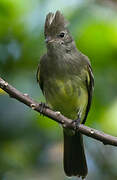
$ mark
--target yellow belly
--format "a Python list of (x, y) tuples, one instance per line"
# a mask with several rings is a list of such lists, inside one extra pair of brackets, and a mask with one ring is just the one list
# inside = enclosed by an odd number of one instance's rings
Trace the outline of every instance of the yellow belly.
[(46, 86), (51, 88), (47, 89), (45, 87), (45, 95), (47, 102), (50, 107), (56, 111), (59, 111), (65, 116), (72, 119), (77, 119), (77, 115), (79, 110), (82, 112), (81, 117), (82, 121), (83, 120), (85, 113), (88, 100), (88, 96), (86, 88), (83, 84), (79, 77), (75, 77), (72, 79), (55, 79), (48, 81), (48, 86)]

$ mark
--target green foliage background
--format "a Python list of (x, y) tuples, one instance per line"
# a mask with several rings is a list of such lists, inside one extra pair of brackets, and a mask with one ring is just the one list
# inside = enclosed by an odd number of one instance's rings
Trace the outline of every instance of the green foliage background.
[[(0, 76), (21, 91), (30, 95), (36, 100), (40, 101), (44, 101), (44, 98), (40, 89), (36, 81), (36, 70), (41, 55), (46, 51), (44, 41), (43, 30), (44, 22), (46, 14), (50, 11), (54, 12), (58, 9), (62, 11), (62, 12), (70, 22), (69, 28), (74, 38), (79, 49), (90, 58), (95, 78), (95, 87), (92, 105), (87, 121), (87, 125), (111, 134), (117, 136), (117, 1), (115, 0), (102, 1), (98, 0), (72, 0), (69, 2), (65, 0), (56, 1), (58, 0), (49, 0), (1, 0), (0, 3)], [(62, 128), (56, 123), (34, 112), (24, 105), (11, 98), (0, 89), (0, 180), (47, 180), (51, 180), (68, 179), (63, 172), (62, 161)], [(87, 180), (97, 180), (101, 179), (106, 180), (117, 180), (117, 151), (116, 147), (106, 146), (95, 140), (85, 137), (85, 142), (89, 171)]]

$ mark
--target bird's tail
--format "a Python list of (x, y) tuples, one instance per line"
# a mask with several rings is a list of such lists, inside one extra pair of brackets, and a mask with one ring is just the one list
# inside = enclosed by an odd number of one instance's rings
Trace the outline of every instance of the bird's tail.
[(65, 129), (64, 132), (64, 170), (67, 176), (79, 176), (86, 177), (86, 176), (88, 172), (86, 160), (85, 155), (83, 143), (83, 139), (82, 135), (78, 132), (73, 135), (68, 134)]

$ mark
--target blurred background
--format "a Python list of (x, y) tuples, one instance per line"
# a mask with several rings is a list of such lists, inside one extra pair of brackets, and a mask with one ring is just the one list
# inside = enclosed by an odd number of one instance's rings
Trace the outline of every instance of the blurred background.
[[(36, 72), (38, 63), (41, 55), (46, 51), (44, 42), (43, 29), (46, 14), (50, 11), (54, 12), (59, 9), (70, 22), (69, 28), (76, 42), (78, 48), (90, 58), (95, 78), (95, 87), (92, 105), (87, 121), (86, 125), (90, 126), (115, 136), (117, 136), (117, 0), (58, 0), (0, 0), (0, 76), (22, 92), (27, 93), (37, 101), (45, 101), (41, 91), (36, 81)], [(8, 95), (0, 89), (0, 180), (68, 180), (63, 171), (63, 166), (62, 162), (63, 154), (62, 155), (63, 149), (62, 128), (58, 124), (47, 118), (40, 115), (14, 99), (10, 99)], [(89, 170), (87, 180), (117, 180), (117, 147), (105, 146), (100, 142), (84, 136), (84, 139)], [(72, 180), (76, 180), (78, 178), (72, 178)]]

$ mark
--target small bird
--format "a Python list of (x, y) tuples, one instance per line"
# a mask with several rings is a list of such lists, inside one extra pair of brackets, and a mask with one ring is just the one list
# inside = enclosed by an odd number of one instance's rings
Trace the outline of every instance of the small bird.
[[(47, 105), (52, 109), (60, 112), (65, 116), (73, 120), (77, 123), (85, 123), (90, 108), (92, 97), (94, 84), (94, 80), (91, 65), (88, 57), (83, 54), (77, 49), (74, 41), (68, 29), (68, 23), (59, 10), (55, 14), (50, 12), (46, 16), (44, 32), (47, 51), (41, 58), (38, 66), (37, 75), (37, 80), (44, 95), (46, 99)], [(88, 172), (84, 149), (83, 144), (83, 140), (82, 136), (80, 132), (76, 132), (65, 128), (63, 128), (64, 140), (64, 170), (67, 176), (76, 176), (80, 177), (85, 178)]]

